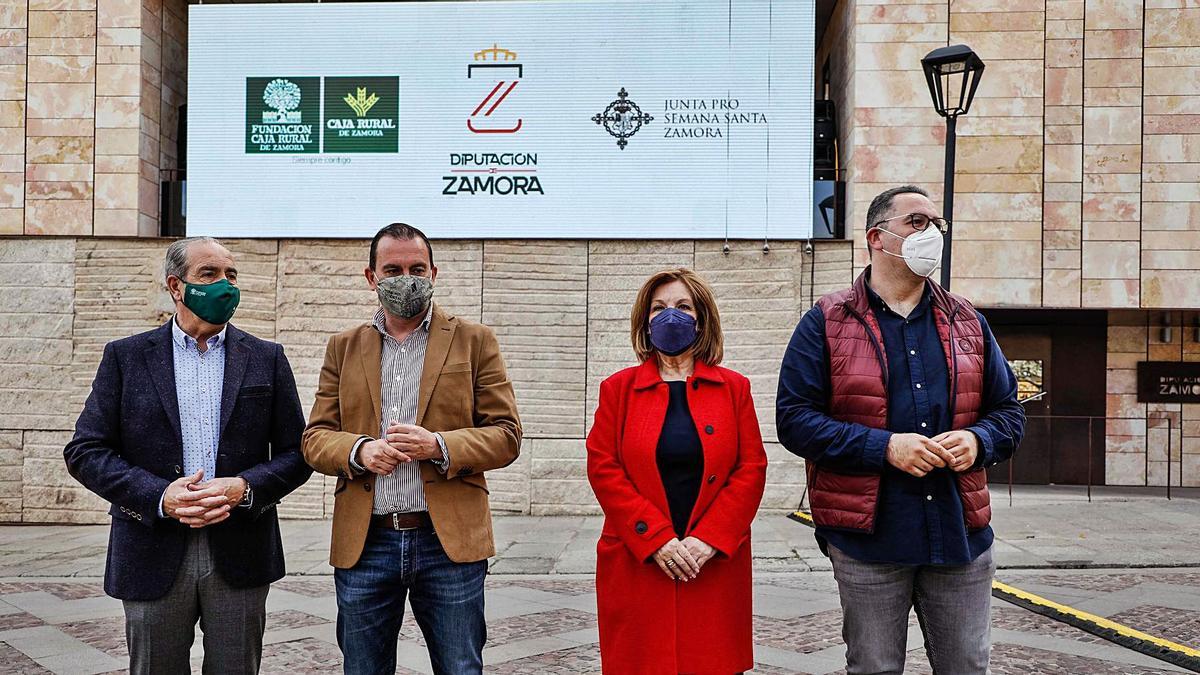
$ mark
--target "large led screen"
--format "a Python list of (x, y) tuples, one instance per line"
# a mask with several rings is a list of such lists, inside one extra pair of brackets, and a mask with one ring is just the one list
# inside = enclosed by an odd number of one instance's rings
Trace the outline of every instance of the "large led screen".
[(248, 4), (192, 5), (189, 14), (187, 232), (228, 237), (365, 237), (391, 221), (409, 222), (440, 238), (807, 238), (811, 233), (813, 66), (813, 2), (793, 0), (498, 0), (479, 2)]

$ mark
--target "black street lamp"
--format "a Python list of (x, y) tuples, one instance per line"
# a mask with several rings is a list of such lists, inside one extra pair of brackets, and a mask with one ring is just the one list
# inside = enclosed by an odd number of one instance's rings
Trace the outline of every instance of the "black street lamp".
[(942, 256), (941, 275), (941, 286), (948, 290), (950, 286), (953, 215), (954, 170), (957, 116), (967, 113), (976, 91), (985, 65), (976, 53), (967, 45), (953, 45), (933, 50), (921, 60), (936, 112), (946, 118), (947, 129), (944, 182), (944, 207), (943, 217), (948, 221)]

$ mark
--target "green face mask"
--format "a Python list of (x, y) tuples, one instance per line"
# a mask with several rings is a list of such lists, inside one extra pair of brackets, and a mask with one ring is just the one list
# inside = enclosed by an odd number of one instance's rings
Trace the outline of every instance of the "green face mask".
[(211, 324), (220, 325), (227, 323), (233, 315), (240, 301), (240, 290), (225, 278), (213, 283), (201, 285), (184, 282), (183, 304), (200, 318)]

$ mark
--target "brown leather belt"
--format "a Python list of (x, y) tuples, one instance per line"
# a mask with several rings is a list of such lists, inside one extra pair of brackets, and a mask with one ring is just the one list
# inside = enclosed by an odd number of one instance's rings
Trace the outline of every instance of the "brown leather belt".
[(406, 513), (374, 514), (371, 518), (372, 526), (389, 528), (395, 530), (406, 530), (433, 526), (428, 512), (408, 512)]

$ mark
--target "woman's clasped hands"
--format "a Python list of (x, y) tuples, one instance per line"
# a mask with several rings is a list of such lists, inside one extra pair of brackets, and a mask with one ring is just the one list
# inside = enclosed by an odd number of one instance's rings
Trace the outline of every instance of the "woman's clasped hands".
[(689, 581), (697, 578), (701, 569), (715, 554), (715, 548), (697, 538), (689, 536), (681, 540), (673, 538), (665, 544), (652, 556), (655, 562), (663, 572), (673, 579), (680, 581)]

